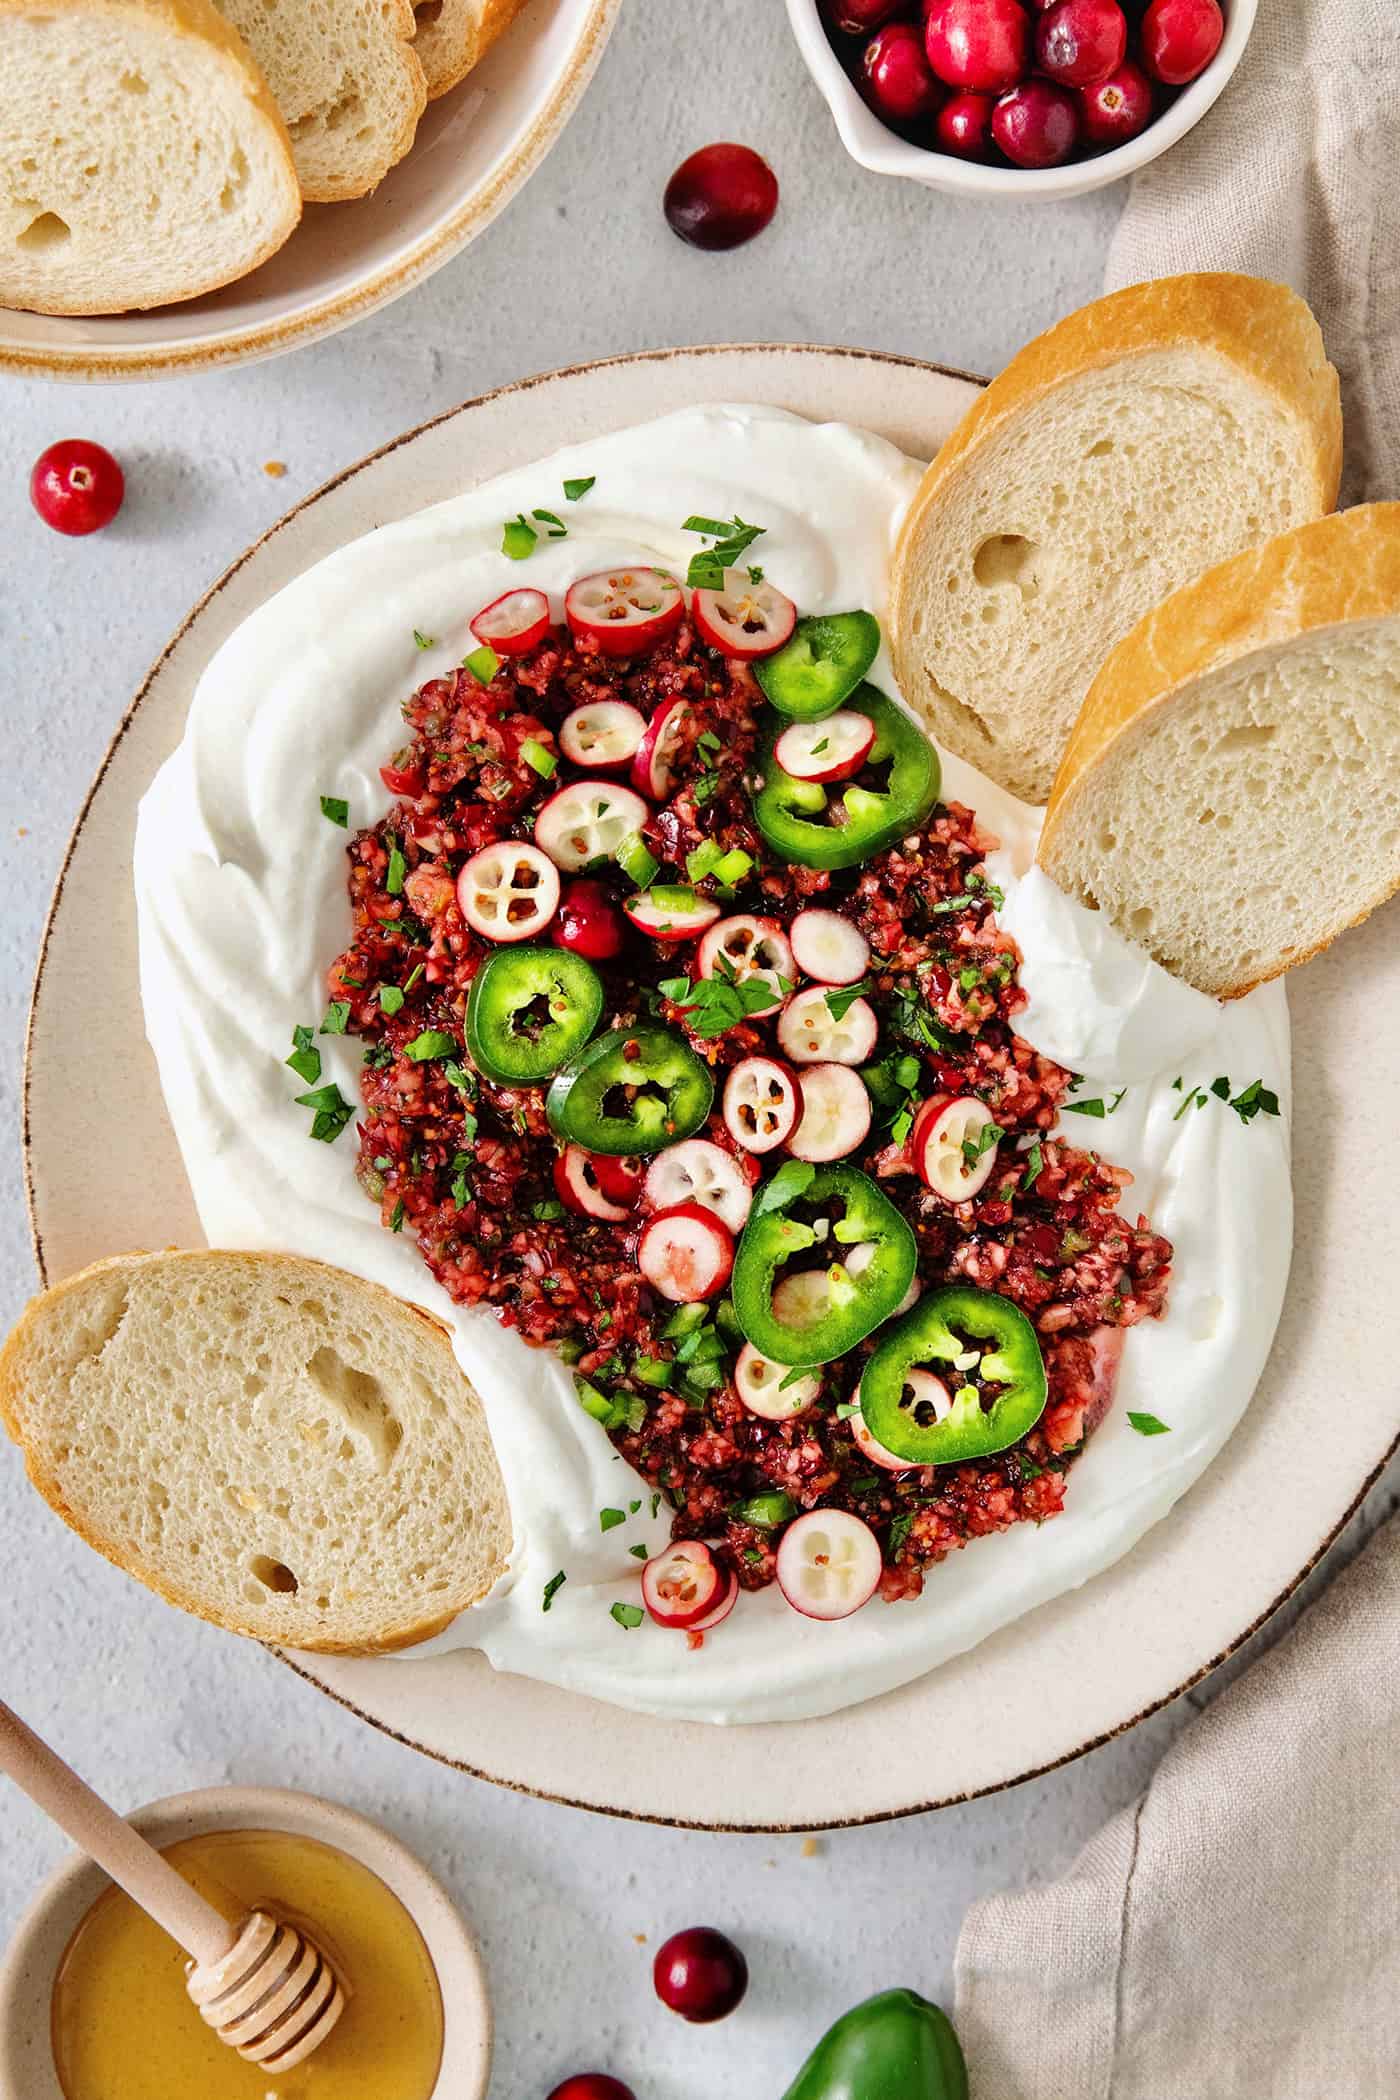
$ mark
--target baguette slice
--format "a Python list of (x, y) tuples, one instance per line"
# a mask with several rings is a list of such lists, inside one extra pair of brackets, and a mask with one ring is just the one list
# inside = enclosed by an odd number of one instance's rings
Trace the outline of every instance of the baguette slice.
[(1337, 496), (1341, 443), (1338, 383), (1311, 312), (1289, 289), (1242, 275), (1181, 276), (1123, 290), (1076, 313), (1024, 349), (986, 390), (931, 464), (903, 525), (894, 558), (889, 618), (895, 671), (904, 694), (937, 740), (1028, 802), (1044, 803), (1082, 698), (1107, 652), (1155, 603), (1215, 562), (1332, 509)]
[(409, 149), (428, 97), (423, 69), (413, 49), (414, 19), (411, 0), (245, 0), (219, 0), (222, 11), (247, 42), (264, 73), (288, 127), (302, 192), (309, 202), (347, 201), (369, 193)]
[(417, 26), (414, 47), (426, 75), (428, 99), (436, 99), (460, 83), (470, 73), (521, 10), (526, 0), (413, 0)]
[(60, 1516), (110, 1560), (183, 1608), (241, 1634), (322, 1652), (378, 1653), (428, 1638), (488, 1590), (504, 1568), (512, 1537), (505, 1490), (479, 1399), (460, 1372), (443, 1328), (381, 1289), (319, 1263), (283, 1256), (198, 1251), (122, 1256), (98, 1263), (31, 1301), (0, 1355), (0, 1418), (23, 1449), (30, 1478)]
[(1231, 999), (1306, 959), (1400, 888), (1400, 502), (1365, 506), (1312, 523), (1217, 567), (1171, 596), (1118, 646), (1095, 679), (1060, 766), (1038, 851), (1040, 863), (1061, 888), (1097, 909), (1171, 971), (1207, 993)]
[(196, 298), (248, 273), (276, 251), (297, 225), (302, 204), (285, 127), (248, 48), (207, 0), (0, 0), (0, 303), (47, 313), (82, 315), (141, 309)]

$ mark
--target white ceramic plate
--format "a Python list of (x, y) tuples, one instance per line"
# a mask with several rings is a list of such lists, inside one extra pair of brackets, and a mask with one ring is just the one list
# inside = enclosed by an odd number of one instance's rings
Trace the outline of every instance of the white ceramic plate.
[[(1115, 1568), (904, 1690), (817, 1722), (722, 1729), (643, 1718), (493, 1670), (474, 1653), (414, 1662), (295, 1658), (292, 1665), (375, 1725), (431, 1755), (497, 1782), (619, 1814), (714, 1828), (827, 1827), (903, 1814), (1009, 1784), (1083, 1752), (1169, 1699), (1235, 1647), (1314, 1565), (1400, 1435), (1400, 1293), (1377, 1286), (1377, 1256), (1391, 1245), (1400, 1125), (1373, 1108), (1377, 1046), (1394, 1040), (1400, 1017), (1400, 913), (1392, 909), (1306, 968), (1291, 987), (1296, 1064), (1297, 1250), (1283, 1324), (1259, 1394), (1225, 1453), (1161, 1525)], [(403, 438), (310, 497), (232, 567), (172, 641), (124, 721), (77, 825), (41, 952), (29, 1046), (25, 1141), (36, 1254), (46, 1282), (116, 1249), (199, 1243), (200, 1233), (141, 1027), (130, 863), (136, 804), (157, 768), (179, 740), (197, 677), (239, 620), (302, 570), (365, 530), (456, 492), (466, 459), (483, 479), (577, 439), (701, 401), (754, 400), (866, 425), (913, 453), (930, 454), (974, 396), (975, 382), (925, 364), (845, 350), (739, 347), (643, 354), (542, 377), (482, 398)], [(74, 1085), (72, 1052), (101, 1014), (102, 1086)]]
[(351, 203), (311, 206), (285, 247), (257, 272), (203, 299), (141, 313), (101, 317), (52, 317), (0, 307), (0, 367), (71, 380), (152, 379), (184, 371), (259, 360), (332, 333), (402, 294), (434, 272), (487, 226), (541, 162), (569, 119), (600, 58), (622, 0), (532, 0), (467, 81), (427, 107), (411, 150), (371, 195)]

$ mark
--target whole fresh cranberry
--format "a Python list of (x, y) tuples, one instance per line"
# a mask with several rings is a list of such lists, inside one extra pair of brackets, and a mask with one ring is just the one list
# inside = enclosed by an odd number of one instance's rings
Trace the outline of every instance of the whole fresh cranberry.
[(1152, 0), (1143, 17), (1141, 33), (1143, 61), (1149, 74), (1165, 84), (1179, 86), (1194, 81), (1216, 55), (1223, 37), (1224, 21), (1218, 0)]
[(708, 251), (728, 250), (745, 242), (763, 231), (775, 216), (779, 195), (777, 179), (768, 163), (750, 147), (730, 142), (718, 142), (698, 150), (678, 166), (666, 186), (663, 202), (664, 213), (673, 232), (692, 245)]
[(1083, 88), (1110, 75), (1123, 61), (1127, 47), (1127, 21), (1117, 0), (1060, 0), (1041, 15), (1035, 35), (1038, 66), (1047, 76), (1065, 86)]
[(927, 61), (922, 37), (914, 24), (897, 22), (878, 32), (865, 47), (861, 63), (866, 97), (878, 115), (895, 126), (908, 126), (931, 116), (938, 107), (941, 92)]
[(605, 2074), (593, 2072), (573, 2075), (553, 2089), (547, 2100), (636, 2100), (632, 2091), (620, 2081)]
[(925, 32), (928, 61), (937, 77), (954, 88), (996, 92), (1011, 88), (1028, 73), (1030, 61), (1030, 22), (1019, 0), (935, 0), (926, 15)]
[(984, 94), (963, 93), (950, 97), (940, 110), (934, 123), (938, 143), (946, 152), (971, 160), (984, 160), (989, 157), (993, 145), (992, 126), (994, 98)]
[(1086, 140), (1097, 146), (1113, 146), (1125, 143), (1143, 130), (1153, 115), (1153, 91), (1151, 82), (1141, 68), (1130, 60), (1126, 60), (1105, 79), (1082, 91), (1079, 98), (1082, 131)]
[(843, 34), (855, 36), (868, 36), (887, 22), (905, 5), (905, 0), (825, 0), (826, 10), (831, 27)]
[(652, 1969), (656, 1994), (668, 2008), (692, 2023), (710, 2023), (726, 2017), (740, 2004), (748, 1986), (748, 1970), (744, 1955), (732, 1941), (713, 1927), (695, 1927), (673, 1934), (657, 1952)]
[(1079, 126), (1077, 103), (1071, 92), (1048, 80), (1031, 78), (1001, 97), (995, 105), (992, 123), (994, 139), (1008, 159), (1021, 168), (1048, 168), (1066, 161), (1075, 147)]
[(626, 936), (626, 921), (604, 885), (597, 880), (582, 878), (569, 883), (564, 889), (551, 932), (556, 944), (593, 962), (612, 960), (621, 952)]
[(119, 513), (124, 497), (124, 476), (118, 461), (105, 448), (90, 441), (77, 439), (58, 442), (45, 450), (34, 464), (30, 480), (31, 503), (43, 521), (53, 529), (68, 536), (82, 536), (104, 528)]

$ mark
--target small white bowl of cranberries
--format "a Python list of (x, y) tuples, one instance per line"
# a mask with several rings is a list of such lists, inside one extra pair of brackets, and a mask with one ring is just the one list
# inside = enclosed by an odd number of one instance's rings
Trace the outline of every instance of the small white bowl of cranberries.
[(1215, 102), (1238, 64), (1253, 27), (1259, 0), (786, 0), (802, 56), (832, 110), (842, 140), (854, 160), (875, 172), (907, 176), (932, 188), (977, 196), (1053, 198), (1082, 194), (1136, 172), (1179, 140)]

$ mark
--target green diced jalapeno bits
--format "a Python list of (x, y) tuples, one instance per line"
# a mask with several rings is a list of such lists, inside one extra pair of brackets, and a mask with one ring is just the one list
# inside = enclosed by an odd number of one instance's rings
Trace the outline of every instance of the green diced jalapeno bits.
[(601, 980), (588, 961), (568, 951), (551, 947), (524, 946), (493, 951), (471, 983), (466, 1016), (466, 1045), (477, 1068), (487, 1079), (508, 1086), (537, 1085), (549, 1078), (587, 1042), (602, 1015), (604, 996)]
[[(951, 1285), (930, 1292), (880, 1339), (861, 1376), (861, 1414), (872, 1437), (915, 1466), (957, 1463), (996, 1453), (1019, 1441), (1036, 1425), (1046, 1405), (1047, 1381), (1041, 1349), (1032, 1323), (1007, 1297), (970, 1285)], [(952, 1399), (951, 1409), (938, 1420), (928, 1400), (919, 1401), (907, 1386), (907, 1373), (916, 1368), (927, 1369), (946, 1384)]]
[(789, 640), (778, 651), (754, 666), (756, 678), (772, 705), (791, 720), (819, 720), (839, 708), (865, 677), (879, 651), (880, 629), (875, 617), (864, 610), (832, 615), (814, 615), (799, 619)]
[(549, 1121), (556, 1134), (591, 1151), (612, 1155), (649, 1155), (692, 1134), (706, 1122), (715, 1088), (710, 1071), (678, 1033), (654, 1024), (629, 1029), (616, 1029), (587, 1044), (554, 1078), (545, 1104)]
[(767, 843), (785, 861), (832, 871), (857, 866), (921, 825), (937, 802), (941, 774), (935, 750), (914, 723), (875, 687), (864, 684), (848, 703), (852, 710), (867, 715), (877, 730), (866, 764), (878, 768), (888, 763), (886, 786), (880, 793), (853, 783), (842, 788), (798, 779), (783, 771), (774, 757), (775, 736), (767, 743), (761, 765), (761, 782), (753, 798), (754, 819)]
[[(841, 1357), (890, 1316), (907, 1291), (916, 1267), (916, 1245), (910, 1226), (869, 1177), (844, 1164), (808, 1169), (796, 1161), (787, 1163), (759, 1193), (738, 1246), (733, 1273), (733, 1299), (738, 1322), (749, 1342), (771, 1361), (802, 1369)], [(857, 1245), (872, 1249), (857, 1275), (850, 1271), (843, 1258)], [(799, 1206), (812, 1220), (794, 1215)]]

